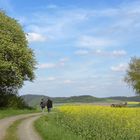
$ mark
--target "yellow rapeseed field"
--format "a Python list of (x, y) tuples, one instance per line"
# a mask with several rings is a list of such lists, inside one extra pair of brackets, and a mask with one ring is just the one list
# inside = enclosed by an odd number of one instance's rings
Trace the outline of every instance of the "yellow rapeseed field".
[(69, 130), (82, 137), (83, 139), (88, 140), (140, 140), (140, 108), (114, 108), (102, 106), (84, 105), (80, 105), (78, 106), (62, 106), (58, 108), (58, 112), (56, 117), (57, 123), (63, 127), (67, 130)]

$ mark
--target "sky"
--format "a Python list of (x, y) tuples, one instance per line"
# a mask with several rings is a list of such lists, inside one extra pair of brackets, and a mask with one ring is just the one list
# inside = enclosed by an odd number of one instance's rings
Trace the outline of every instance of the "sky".
[(29, 43), (29, 47), (33, 49), (37, 60), (37, 69), (35, 70), (36, 78), (33, 82), (25, 82), (23, 88), (19, 90), (20, 95), (29, 94), (38, 94), (50, 96), (52, 97), (65, 96), (90, 95), (98, 97), (119, 96), (134, 96), (135, 92), (123, 81), (131, 58), (135, 56), (139, 57), (140, 55), (140, 0), (66, 0), (0, 0), (0, 9), (4, 10), (9, 16), (15, 18), (22, 26), (24, 31), (27, 35), (27, 38)]

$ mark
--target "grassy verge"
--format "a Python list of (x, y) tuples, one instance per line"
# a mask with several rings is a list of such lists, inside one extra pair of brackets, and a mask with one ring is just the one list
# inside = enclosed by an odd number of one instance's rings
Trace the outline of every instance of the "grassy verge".
[(70, 132), (65, 130), (65, 129), (60, 126), (57, 125), (53, 118), (55, 114), (55, 113), (50, 114), (52, 113), (48, 114), (50, 115), (44, 116), (42, 117), (35, 122), (35, 127), (37, 131), (38, 131), (44, 140), (47, 140), (45, 139), (50, 140), (82, 140), (82, 138), (77, 136), (74, 134)]
[(23, 110), (9, 109), (3, 109), (1, 110), (0, 108), (0, 119), (2, 119), (2, 118), (11, 116), (16, 115), (25, 114), (39, 112), (36, 110), (26, 110), (28, 109)]
[(18, 126), (22, 120), (22, 119), (15, 121), (7, 130), (6, 135), (4, 139), (5, 140), (11, 140), (9, 139), (14, 140), (18, 140), (17, 131)]
[(140, 106), (140, 102), (128, 102), (128, 106), (127, 104), (128, 107), (139, 108)]

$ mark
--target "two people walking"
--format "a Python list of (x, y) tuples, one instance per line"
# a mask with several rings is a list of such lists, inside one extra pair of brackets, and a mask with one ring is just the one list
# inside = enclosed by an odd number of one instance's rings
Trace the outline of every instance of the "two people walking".
[(47, 102), (43, 99), (41, 99), (40, 106), (42, 110), (42, 112), (44, 112), (46, 105), (47, 107), (48, 112), (50, 112), (52, 107), (54, 106), (52, 105), (52, 103), (53, 105), (52, 100), (48, 99)]

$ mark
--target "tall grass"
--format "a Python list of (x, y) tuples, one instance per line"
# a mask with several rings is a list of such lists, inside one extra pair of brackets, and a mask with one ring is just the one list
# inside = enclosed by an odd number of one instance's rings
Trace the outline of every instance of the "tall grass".
[(45, 116), (42, 117), (35, 122), (35, 127), (40, 134), (44, 140), (82, 140), (82, 138), (77, 136), (71, 132), (67, 130), (60, 125), (59, 126), (57, 125), (55, 120), (54, 118), (56, 114), (52, 113), (52, 114), (50, 113), (49, 115)]

